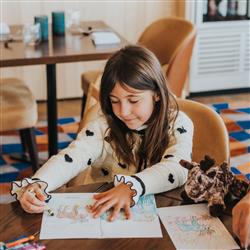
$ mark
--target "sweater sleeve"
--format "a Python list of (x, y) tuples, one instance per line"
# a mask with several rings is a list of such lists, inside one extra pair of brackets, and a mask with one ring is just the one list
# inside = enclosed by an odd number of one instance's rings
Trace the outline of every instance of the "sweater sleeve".
[(183, 159), (190, 161), (192, 152), (193, 130), (193, 124), (189, 117), (185, 114), (180, 111), (174, 124), (174, 134), (175, 139), (166, 150), (160, 162), (134, 175), (140, 180), (143, 185), (141, 186), (143, 187), (142, 194), (158, 193), (163, 192), (182, 186), (186, 182), (187, 178), (188, 170), (182, 167), (179, 163), (180, 160)]
[[(51, 157), (34, 175), (31, 179), (37, 179), (43, 182), (47, 183), (47, 191), (53, 190), (61, 186), (77, 175), (82, 171), (92, 164), (97, 158), (101, 156), (103, 149), (104, 138), (104, 134), (106, 130), (106, 123), (103, 117), (99, 117), (98, 119), (86, 125), (80, 132), (75, 140), (66, 148), (62, 150), (56, 155)], [(15, 182), (16, 186), (22, 187), (21, 183)]]

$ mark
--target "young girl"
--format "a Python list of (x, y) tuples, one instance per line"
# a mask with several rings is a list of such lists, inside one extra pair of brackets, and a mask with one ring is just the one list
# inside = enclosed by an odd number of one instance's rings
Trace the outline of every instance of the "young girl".
[(50, 159), (44, 166), (39, 169), (31, 179), (27, 178), (20, 182), (13, 182), (11, 193), (19, 200), (24, 210), (31, 213), (39, 213), (45, 210), (45, 200), (48, 196), (47, 192), (54, 190), (66, 183), (88, 167), (98, 169), (99, 174), (94, 181), (114, 181), (114, 187), (108, 191), (94, 196), (96, 202), (89, 208), (94, 217), (98, 217), (112, 206), (113, 211), (109, 219), (114, 220), (120, 210), (124, 209), (126, 216), (130, 218), (130, 207), (137, 203), (138, 199), (145, 194), (153, 194), (167, 191), (183, 185), (187, 178), (187, 170), (179, 164), (180, 159), (191, 160), (193, 129), (193, 125), (190, 119), (183, 113), (178, 111), (177, 103), (167, 88), (165, 79), (161, 70), (161, 66), (154, 54), (145, 48), (137, 46), (128, 46), (115, 53), (107, 62), (101, 81), (100, 96), (101, 113), (96, 119), (85, 126), (78, 135), (77, 139), (66, 148)]

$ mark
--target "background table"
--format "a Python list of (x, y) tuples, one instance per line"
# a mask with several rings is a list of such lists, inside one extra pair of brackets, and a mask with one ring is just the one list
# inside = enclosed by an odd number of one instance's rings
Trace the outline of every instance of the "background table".
[[(110, 27), (101, 21), (92, 21), (90, 22), (84, 22), (80, 25), (84, 30), (88, 30), (88, 28), (104, 30), (110, 30), (116, 33), (121, 40), (119, 44), (115, 45), (95, 46), (92, 41), (90, 36), (76, 35), (71, 35), (68, 31), (65, 36), (49, 36), (49, 41), (33, 47), (27, 47), (21, 42), (12, 42), (8, 43), (8, 47), (1, 44), (0, 63), (0, 67), (22, 66), (33, 65), (46, 65), (47, 83), (47, 106), (48, 126), (49, 156), (56, 154), (58, 150), (57, 145), (58, 140), (57, 131), (57, 109), (56, 78), (56, 64), (61, 63), (65, 63), (85, 61), (103, 60), (109, 58), (110, 56), (121, 48), (129, 43)], [(11, 27), (13, 31), (22, 28), (19, 26)]]
[[(59, 249), (75, 249), (108, 250), (113, 249), (117, 250), (124, 249), (135, 249), (139, 250), (156, 249), (166, 249), (170, 250), (175, 248), (170, 238), (162, 224), (161, 225), (163, 235), (163, 238), (137, 238), (115, 239), (72, 239), (50, 240), (43, 240), (42, 243), (46, 244), (46, 249), (50, 250)], [(10, 204), (0, 205), (0, 241), (6, 241), (15, 238), (23, 234), (32, 235), (40, 230), (42, 215), (40, 214), (28, 214), (21, 209), (19, 203), (15, 202)], [(181, 190), (179, 189), (157, 195), (156, 196), (157, 207), (175, 206), (182, 204), (178, 194)], [(110, 188), (110, 184), (94, 184), (94, 185), (78, 186), (64, 189), (59, 192), (97, 192), (106, 190)], [(231, 224), (231, 216), (226, 214), (221, 217), (223, 223), (232, 235)]]

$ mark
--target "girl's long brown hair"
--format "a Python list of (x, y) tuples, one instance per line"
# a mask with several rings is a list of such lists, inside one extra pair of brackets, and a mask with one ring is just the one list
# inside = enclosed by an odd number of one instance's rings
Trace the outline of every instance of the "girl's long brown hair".
[[(100, 102), (102, 111), (106, 117), (109, 128), (109, 139), (118, 158), (125, 163), (135, 165), (138, 171), (148, 166), (159, 162), (169, 144), (172, 124), (175, 120), (178, 113), (178, 106), (174, 98), (167, 88), (166, 80), (162, 72), (160, 63), (152, 52), (145, 48), (138, 46), (127, 46), (114, 54), (108, 61), (105, 67), (101, 81), (100, 94)], [(147, 122), (147, 127), (136, 156), (134, 158), (132, 151), (135, 141), (133, 133), (113, 112), (110, 98), (110, 94), (116, 83), (118, 83), (126, 87), (126, 85), (139, 90), (150, 90), (154, 92), (159, 96), (160, 100), (155, 103), (154, 110), (150, 118)]]

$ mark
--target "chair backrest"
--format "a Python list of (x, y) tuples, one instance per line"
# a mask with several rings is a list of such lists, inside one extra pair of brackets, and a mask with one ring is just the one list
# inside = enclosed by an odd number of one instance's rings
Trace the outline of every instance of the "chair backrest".
[(188, 37), (177, 49), (174, 54), (169, 63), (166, 72), (166, 77), (168, 81), (168, 85), (172, 93), (174, 93), (176, 97), (181, 97), (186, 81), (186, 80), (188, 76), (190, 63), (192, 55), (193, 48), (195, 40), (195, 36), (194, 33)]
[[(177, 102), (180, 110), (187, 114), (193, 122), (194, 126), (193, 151), (192, 156), (192, 160), (198, 162), (202, 159), (206, 154), (215, 159), (216, 163), (220, 164), (224, 161), (229, 162), (230, 158), (229, 141), (228, 133), (224, 122), (220, 116), (213, 110), (207, 106), (203, 104), (190, 100), (183, 99), (177, 98)], [(98, 112), (101, 112), (99, 103), (97, 103), (88, 110), (85, 117), (80, 124), (79, 130), (87, 123), (97, 117)]]
[(194, 101), (181, 99), (177, 99), (179, 109), (187, 114), (193, 122), (194, 126), (193, 151), (192, 156), (192, 160), (198, 162), (202, 159), (206, 154), (215, 159), (216, 163), (220, 164), (224, 161), (229, 162), (230, 158), (229, 141), (228, 133), (224, 123), (221, 117), (213, 110), (207, 106), (203, 104)]
[(30, 90), (26, 84), (21, 80), (17, 78), (1, 78), (0, 81), (0, 131), (18, 130), (32, 127), (36, 124), (38, 119), (37, 110), (37, 104), (35, 98)]
[(189, 70), (189, 66), (191, 58), (196, 35), (195, 29), (192, 23), (186, 20), (179, 18), (165, 18), (154, 22), (146, 28), (140, 37), (138, 43), (144, 46), (152, 51), (156, 56), (162, 65), (167, 65), (166, 76), (170, 89), (177, 97), (181, 97), (182, 93), (187, 77)]
[(165, 18), (156, 21), (151, 24), (146, 28), (138, 39), (138, 43), (144, 46), (153, 52), (161, 63), (161, 65), (168, 64), (174, 53), (179, 46), (194, 29), (194, 27), (192, 23), (184, 19), (178, 18)]

